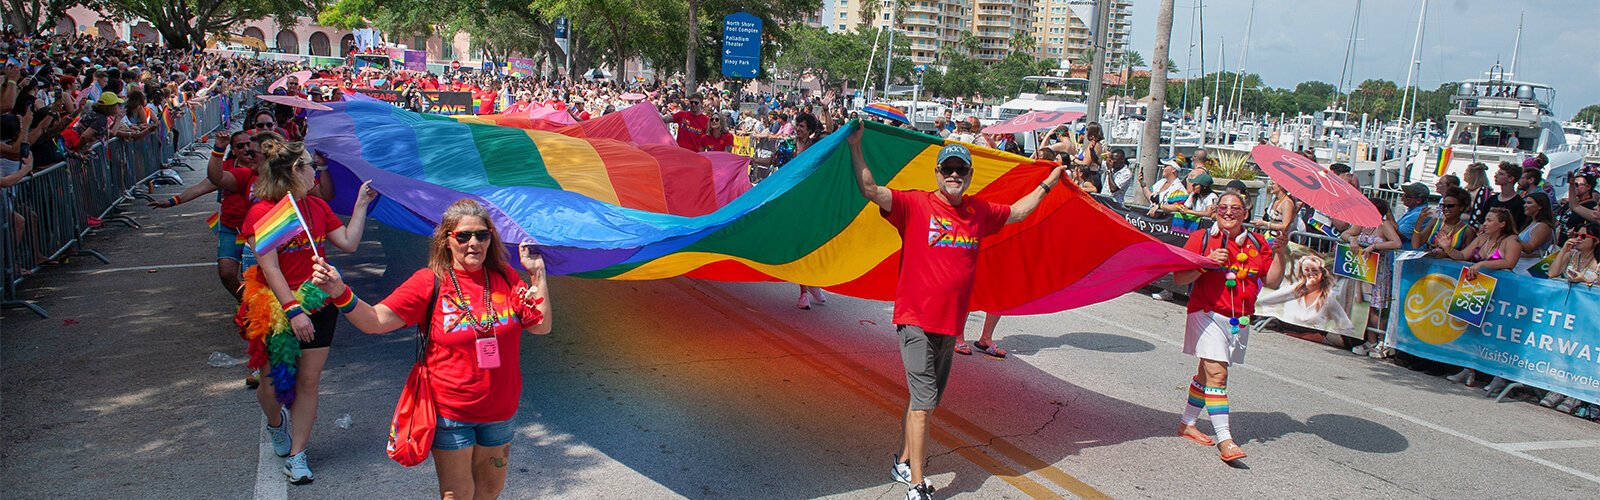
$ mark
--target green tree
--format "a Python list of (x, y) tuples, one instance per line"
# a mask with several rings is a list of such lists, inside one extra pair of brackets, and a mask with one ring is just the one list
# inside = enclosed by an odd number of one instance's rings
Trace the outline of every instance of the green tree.
[(1584, 122), (1600, 127), (1600, 104), (1593, 104), (1580, 109), (1573, 117), (1571, 121)]
[(1144, 67), (1146, 63), (1142, 55), (1136, 51), (1129, 51), (1122, 55), (1120, 62), (1120, 67), (1128, 69), (1134, 69)]
[(4, 6), (4, 15), (0, 17), (4, 22), (13, 26), (19, 31), (26, 34), (33, 34), (54, 26), (56, 20), (61, 18), (68, 8), (79, 3), (79, 0), (5, 0), (0, 5)]
[(207, 35), (224, 33), (243, 21), (266, 18), (276, 18), (283, 24), (292, 26), (294, 15), (318, 10), (316, 0), (87, 0), (85, 6), (105, 12), (118, 19), (129, 20), (136, 18), (147, 20), (172, 48), (185, 49), (205, 46)]

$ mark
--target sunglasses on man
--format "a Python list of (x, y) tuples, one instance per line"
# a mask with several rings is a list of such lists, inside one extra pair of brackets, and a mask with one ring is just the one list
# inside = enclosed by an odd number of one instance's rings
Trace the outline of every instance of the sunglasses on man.
[(957, 175), (963, 177), (965, 177), (971, 174), (972, 170), (970, 166), (962, 165), (941, 165), (938, 169), (939, 173), (944, 176)]

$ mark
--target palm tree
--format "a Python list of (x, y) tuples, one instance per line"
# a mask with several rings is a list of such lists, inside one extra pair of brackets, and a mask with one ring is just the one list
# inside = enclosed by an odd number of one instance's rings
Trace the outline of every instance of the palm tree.
[(1133, 69), (1145, 66), (1146, 63), (1142, 55), (1136, 51), (1128, 51), (1123, 56), (1121, 62), (1122, 67), (1126, 69)]
[(1093, 65), (1095, 58), (1095, 48), (1089, 48), (1073, 57), (1073, 64), (1088, 67)]
[(1174, 0), (1161, 0), (1157, 23), (1156, 40), (1152, 55), (1157, 61), (1151, 72), (1150, 95), (1151, 101), (1148, 106), (1144, 129), (1141, 135), (1141, 144), (1153, 146), (1140, 148), (1139, 153), (1139, 174), (1147, 182), (1153, 181), (1160, 141), (1160, 132), (1166, 104), (1168, 72), (1170, 67), (1170, 46), (1173, 21)]

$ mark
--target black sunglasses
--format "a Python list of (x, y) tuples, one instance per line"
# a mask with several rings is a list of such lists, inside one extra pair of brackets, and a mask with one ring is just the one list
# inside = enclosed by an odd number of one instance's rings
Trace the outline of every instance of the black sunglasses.
[(1442, 208), (1447, 209), (1458, 208), (1460, 205), (1456, 203), (1441, 203), (1439, 206)]
[(488, 243), (492, 234), (490, 230), (484, 229), (485, 230), (467, 231), (453, 231), (449, 234), (454, 238), (457, 243), (464, 244), (468, 243), (471, 239), (475, 238), (479, 241)]
[(946, 176), (954, 174), (965, 177), (970, 174), (972, 170), (970, 166), (941, 165), (938, 170), (940, 174)]

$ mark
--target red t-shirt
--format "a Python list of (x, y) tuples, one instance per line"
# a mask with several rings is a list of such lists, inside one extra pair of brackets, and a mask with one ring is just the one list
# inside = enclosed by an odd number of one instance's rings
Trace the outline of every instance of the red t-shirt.
[[(311, 278), (314, 255), (309, 241), (302, 230), (300, 233), (276, 249), (279, 267), (290, 288), (296, 288)], [(316, 254), (326, 255), (323, 249), (327, 233), (344, 225), (325, 201), (315, 196), (306, 196), (297, 201), (301, 216), (315, 237)], [(265, 200), (257, 200), (249, 209), (240, 230), (240, 236), (247, 238), (255, 237), (255, 224), (272, 209), (277, 202)]]
[(239, 230), (252, 204), (256, 201), (253, 195), (253, 184), (255, 175), (253, 169), (241, 167), (234, 167), (234, 160), (225, 160), (223, 167), (225, 171), (232, 174), (241, 188), (237, 191), (223, 190), (220, 212), (220, 225)]
[(703, 114), (696, 114), (689, 111), (678, 111), (672, 115), (674, 123), (679, 124), (677, 142), (681, 147), (695, 151), (700, 151), (699, 147), (700, 139), (707, 130), (709, 117)]
[[(1242, 245), (1221, 234), (1206, 237), (1210, 230), (1201, 230), (1191, 233), (1184, 248), (1201, 256), (1209, 256), (1214, 249), (1223, 248), (1228, 254), (1228, 264), (1222, 269), (1204, 271), (1191, 288), (1187, 312), (1210, 311), (1232, 317), (1244, 316), (1253, 314), (1256, 299), (1261, 289), (1261, 279), (1272, 265), (1274, 256), (1264, 237), (1251, 231)], [(1226, 285), (1226, 275), (1231, 269), (1236, 275), (1236, 286), (1231, 290)], [(1237, 260), (1237, 255), (1242, 253), (1247, 257), (1243, 262)]]
[[(491, 334), (497, 339), (501, 366), (491, 369), (478, 369), (476, 340), (480, 335), (463, 315), (451, 282), (447, 279), (441, 280), (437, 305), (430, 318), (432, 344), (426, 355), (439, 414), (452, 420), (479, 423), (505, 421), (515, 416), (522, 386), (520, 367), (520, 343), (522, 327), (512, 300), (516, 291), (527, 285), (507, 267), (500, 273), (490, 275), (493, 310), (493, 326), (490, 333), (481, 334), (485, 339)], [(409, 325), (415, 325), (423, 320), (435, 277), (431, 269), (425, 268), (417, 271), (381, 302), (393, 311)], [(484, 272), (467, 273), (456, 270), (455, 275), (469, 309), (484, 322), (488, 314), (479, 304), (482, 300)]]
[(702, 136), (700, 141), (701, 151), (730, 151), (733, 145), (735, 135), (725, 132), (719, 137), (707, 134)]
[(981, 239), (997, 232), (1006, 224), (1011, 212), (1009, 206), (993, 204), (968, 196), (960, 206), (951, 206), (940, 194), (923, 191), (893, 191), (892, 210), (879, 213), (900, 231), (903, 242), (893, 319), (894, 324), (917, 326), (930, 333), (958, 335), (964, 332)]

